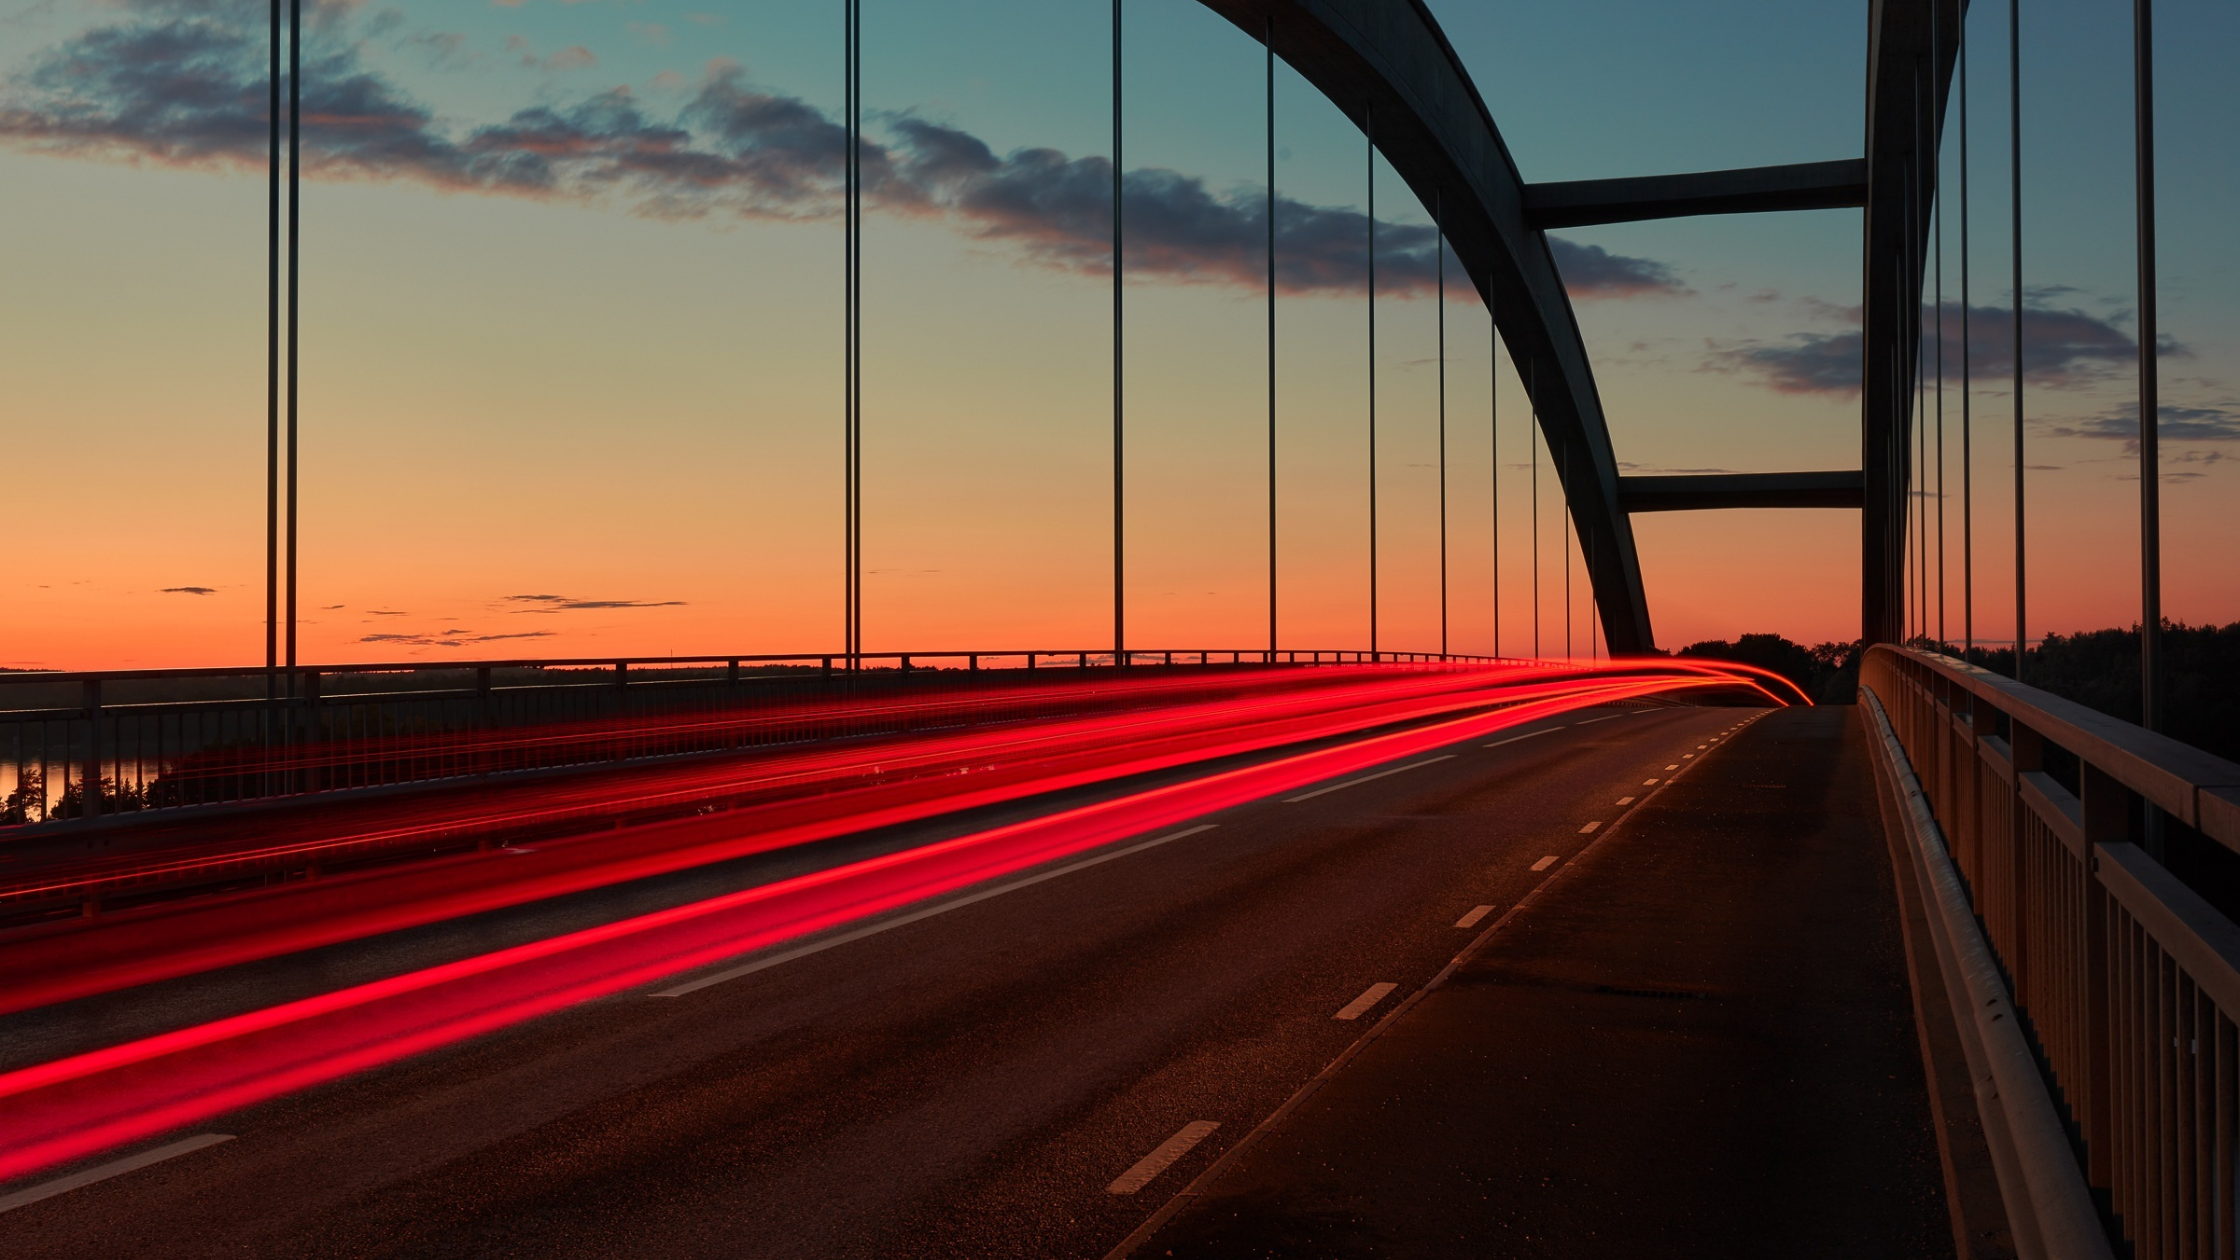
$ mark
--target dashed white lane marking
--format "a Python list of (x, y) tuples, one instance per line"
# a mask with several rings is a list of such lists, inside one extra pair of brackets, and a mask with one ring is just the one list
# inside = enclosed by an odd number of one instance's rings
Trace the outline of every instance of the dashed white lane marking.
[(1549, 855), (1538, 860), (1530, 868), (1533, 872), (1543, 871), (1561, 860), (1559, 856)]
[(1655, 778), (1651, 778), (1643, 781), (1643, 786), (1654, 786), (1659, 780)]
[(1287, 798), (1285, 803), (1295, 803), (1406, 771), (1452, 759), (1453, 754), (1446, 754), (1410, 764), (1389, 769)]
[(1698, 745), (1698, 751), (1705, 750), (1709, 745)]
[(1108, 1186), (1108, 1193), (1116, 1195), (1130, 1195), (1141, 1189), (1219, 1127), (1218, 1121), (1191, 1121)]
[(1355, 1020), (1397, 989), (1397, 983), (1380, 982), (1372, 985), (1360, 995), (1337, 1012), (1333, 1019), (1349, 1021)]
[(1474, 908), (1459, 919), (1454, 926), (1465, 929), (1474, 927), (1488, 915), (1495, 907), (1488, 905), (1481, 905)]
[(1551, 733), (1558, 728), (1548, 728), (1508, 738), (1483, 745), (1484, 748), (1494, 748)]
[(1691, 759), (1695, 755), (1692, 753), (1683, 753), (1683, 759)]
[(1680, 767), (1676, 764), (1665, 766), (1666, 771), (1674, 771)]
[(1579, 829), (1579, 834), (1590, 834), (1601, 826), (1601, 822), (1597, 820), (1595, 821), (1590, 821)]
[(1202, 824), (919, 910), (745, 964), (649, 995), (658, 998), (678, 997), (790, 961), (913, 923), (1077, 871), (1214, 829), (1218, 824)]
[(1631, 804), (1637, 798), (1632, 795), (1622, 797), (1615, 803), (1622, 806)]
[(1584, 720), (1571, 724), (1575, 726), (1591, 724), (1597, 722), (1628, 716), (1623, 713), (1617, 713)]
[(204, 1133), (14, 1192), (0, 1198), (0, 1213), (121, 1175), (167, 1160), (231, 1140), (234, 1134)]

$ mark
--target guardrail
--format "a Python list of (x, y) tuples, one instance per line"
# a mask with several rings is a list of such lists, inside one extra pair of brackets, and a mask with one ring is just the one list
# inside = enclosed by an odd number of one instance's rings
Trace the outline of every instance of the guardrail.
[[(0, 827), (361, 787), (910, 730), (918, 717), (911, 705), (863, 702), (977, 691), (989, 697), (973, 721), (1013, 720), (1080, 713), (1087, 697), (1041, 694), (1005, 701), (1056, 669), (1111, 669), (1114, 653), (1078, 649), (544, 659), (121, 671), (0, 673)], [(1286, 665), (1489, 663), (1492, 657), (1342, 650), (1162, 649), (1127, 652), (1125, 666), (1218, 670)]]
[(2137, 1257), (2234, 1257), (2240, 1127), (2240, 927), (2163, 866), (2165, 838), (2180, 827), (2240, 853), (2240, 765), (1948, 657), (1878, 645), (1865, 656), (1860, 682), (1882, 706), (1917, 777), (2067, 1120), (2087, 1182)]

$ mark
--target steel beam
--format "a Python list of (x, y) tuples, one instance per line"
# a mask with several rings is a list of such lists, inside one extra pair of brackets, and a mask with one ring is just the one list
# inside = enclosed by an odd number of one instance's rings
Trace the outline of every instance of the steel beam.
[(1669, 175), (1531, 184), (1524, 188), (1526, 214), (1533, 228), (1546, 229), (1704, 215), (1864, 207), (1868, 190), (1868, 163), (1863, 158)]
[(1867, 120), (1868, 190), (1864, 216), (1862, 410), (1862, 637), (1869, 642), (1896, 642), (1904, 637), (1906, 546), (1912, 448), (1909, 419), (1921, 345), (1921, 302), (1927, 255), (1919, 246), (1928, 226), (1936, 178), (1935, 154), (1959, 43), (1964, 5), (1953, 0), (1873, 0), (1870, 15)]
[(1588, 566), (1607, 641), (1615, 656), (1655, 650), (1630, 521), (1619, 504), (1617, 470), (1597, 389), (1571, 304), (1542, 233), (1527, 218), (1523, 182), (1486, 105), (1423, 0), (1200, 0), (1256, 40), (1267, 38), (1278, 55), (1350, 117), (1375, 116), (1377, 147), (1425, 206), (1444, 205), (1449, 248), (1480, 293), (1500, 314), (1500, 330), (1515, 363), (1537, 381), (1540, 428), (1565, 475), (1565, 494)]
[(1619, 480), (1620, 506), (1629, 513), (1690, 510), (1793, 508), (1860, 509), (1864, 500), (1864, 476), (1859, 470), (1774, 473), (1622, 476)]

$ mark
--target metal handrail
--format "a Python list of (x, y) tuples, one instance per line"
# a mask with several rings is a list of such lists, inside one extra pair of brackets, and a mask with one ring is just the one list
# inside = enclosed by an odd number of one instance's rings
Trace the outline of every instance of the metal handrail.
[[(0, 685), (113, 681), (158, 681), (187, 678), (343, 675), (519, 669), (595, 669), (792, 664), (816, 664), (824, 668), (845, 668), (851, 659), (846, 652), (618, 656), (301, 664), (290, 666), (216, 666), (82, 671), (0, 670)], [(1529, 658), (1449, 653), (1370, 651), (1363, 649), (1165, 648), (1128, 650), (1129, 664), (1191, 664), (1214, 665), (1408, 663), (1536, 663)], [(1061, 649), (990, 649), (859, 653), (853, 658), (857, 663), (990, 660), (1085, 661), (1109, 666), (1114, 652), (1108, 647)]]
[[(739, 719), (833, 690), (984, 691), (1000, 709), (1019, 683), (1059, 670), (1114, 670), (1113, 652), (1081, 649), (986, 649), (873, 653), (730, 654), (701, 656), (532, 658), (303, 665), (272, 671), (260, 666), (0, 673), (0, 826), (446, 778), (488, 772), (495, 764), (517, 769), (710, 751), (803, 738), (875, 733), (878, 724), (819, 722), (814, 734), (768, 730)], [(1503, 662), (1489, 656), (1343, 649), (1130, 649), (1124, 668), (1226, 670), (1373, 664), (1442, 668)], [(738, 729), (660, 727), (600, 733), (600, 722), (697, 712)], [(575, 736), (492, 758), (490, 748), (557, 724)], [(492, 732), (478, 756), (440, 737), (470, 730)], [(148, 694), (149, 689), (189, 679), (202, 694)], [(301, 754), (315, 747), (346, 750), (314, 765)], [(1036, 713), (1049, 715), (1052, 702), (1029, 702)]]
[[(2142, 1257), (2233, 1257), (2240, 1243), (2235, 1177), (2240, 1175), (2240, 927), (2163, 866), (2161, 832), (2148, 807), (2240, 853), (2240, 765), (1945, 656), (1877, 644), (1862, 663), (1861, 684), (1880, 703), (1909, 761), (2070, 1124), (2088, 1185), (2105, 1196), (2117, 1229)], [(2049, 745), (2077, 760), (2076, 792), (2046, 771)]]

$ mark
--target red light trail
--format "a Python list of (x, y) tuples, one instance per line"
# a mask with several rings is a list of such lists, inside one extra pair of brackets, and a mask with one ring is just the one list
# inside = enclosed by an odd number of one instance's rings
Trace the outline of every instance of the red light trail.
[[(1474, 674), (1475, 696), (1417, 695), (1411, 710), (1419, 720), (1487, 704), (1489, 689), (1517, 703), (1199, 777), (249, 1013), (0, 1074), (0, 1180), (14, 1178), (642, 984), (923, 901), (1028, 868), (1417, 753), (1581, 707), (1674, 692), (1747, 686), (1777, 698), (1746, 670), (1659, 661), (1653, 668), (1621, 663), (1504, 687), (1514, 670)], [(976, 793), (943, 797), (834, 815), (788, 829), (740, 834), (741, 814), (690, 821), (730, 836), (643, 859), (602, 864), (583, 887), (962, 808)], [(1310, 717), (1291, 715), (1282, 732), (1258, 731), (1244, 738), (1194, 725), (1183, 747), (1028, 779), (997, 791), (997, 800), (1299, 741)], [(437, 918), (554, 894), (569, 878), (485, 888), (446, 902)], [(431, 921), (429, 914), (398, 905), (386, 913), (398, 923)], [(1371, 705), (1377, 715), (1352, 731), (1399, 721), (1391, 705)]]

